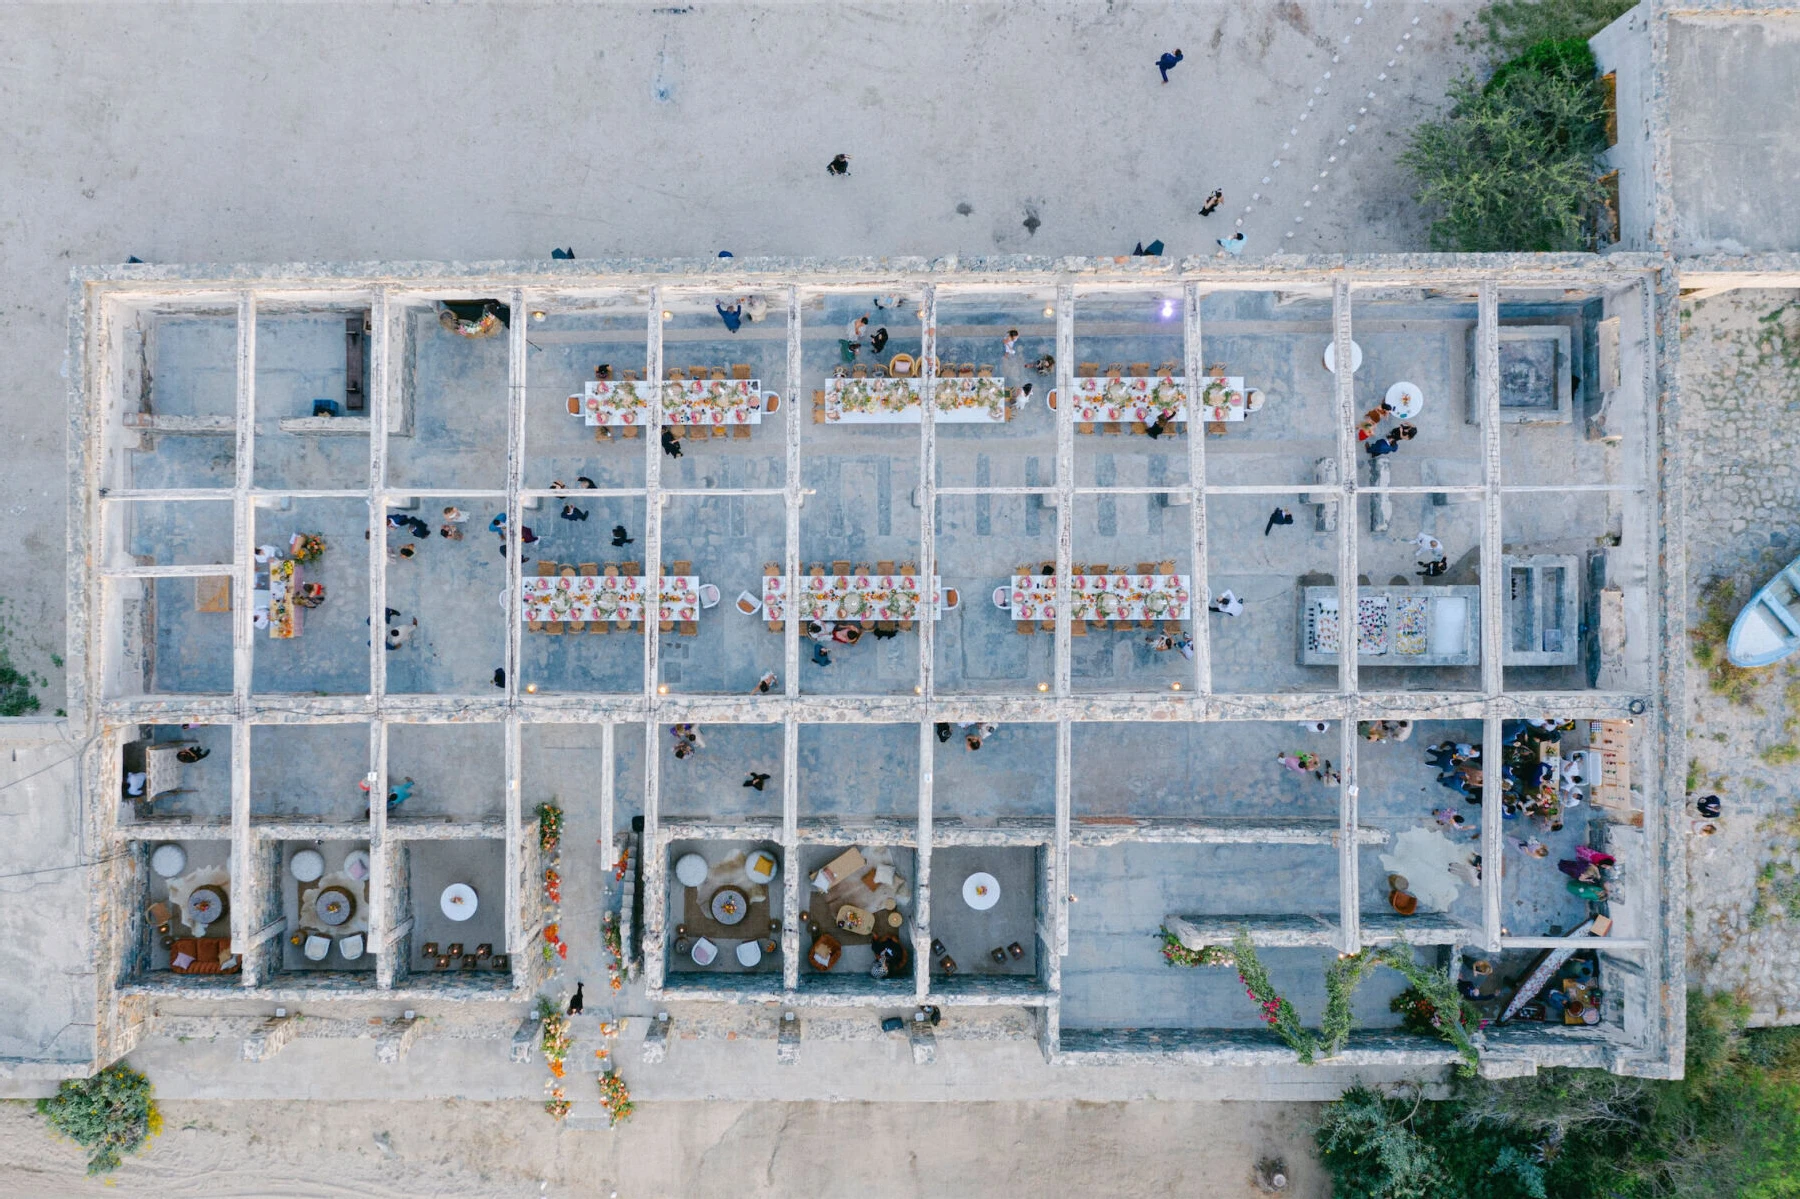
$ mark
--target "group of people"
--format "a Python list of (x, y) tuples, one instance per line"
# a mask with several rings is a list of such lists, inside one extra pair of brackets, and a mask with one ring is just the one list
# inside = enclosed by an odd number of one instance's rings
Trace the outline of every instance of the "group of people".
[[(837, 622), (812, 620), (808, 622), (805, 633), (814, 643), (810, 661), (821, 667), (830, 667), (833, 662), (832, 652), (839, 646), (851, 646), (859, 642), (864, 634), (863, 625), (850, 622)], [(876, 640), (891, 639), (897, 635), (897, 629), (877, 626), (870, 631)]]
[(1415, 425), (1402, 421), (1382, 436), (1375, 436), (1377, 430), (1395, 413), (1385, 398), (1363, 415), (1357, 431), (1357, 438), (1364, 446), (1367, 453), (1373, 458), (1395, 453), (1403, 442), (1416, 438), (1418, 431)]
[(1334, 785), (1341, 782), (1341, 772), (1337, 770), (1329, 759), (1323, 759), (1309, 752), (1283, 751), (1277, 755), (1277, 761), (1288, 770), (1299, 775), (1311, 774), (1317, 781)]

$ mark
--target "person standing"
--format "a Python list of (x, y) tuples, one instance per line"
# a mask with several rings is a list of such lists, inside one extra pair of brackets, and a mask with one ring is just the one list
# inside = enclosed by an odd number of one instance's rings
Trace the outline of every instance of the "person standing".
[[(1015, 358), (1019, 355), (1017, 348), (1020, 336), (1018, 329), (1009, 329), (1003, 339), (1002, 348), (1003, 358)], [(1003, 370), (1013, 364), (1003, 363)]]
[(560, 515), (562, 519), (572, 522), (585, 522), (589, 516), (588, 511), (578, 509), (572, 504), (565, 503), (562, 508)]
[(675, 437), (671, 428), (665, 426), (661, 432), (660, 438), (662, 451), (672, 458), (680, 459), (683, 453), (682, 447), (679, 439)]
[(447, 524), (460, 525), (468, 521), (469, 515), (453, 505), (443, 508), (443, 521)]
[(1168, 72), (1183, 60), (1184, 56), (1182, 50), (1178, 48), (1171, 53), (1165, 52), (1155, 61), (1165, 85), (1168, 81)]
[(772, 776), (767, 773), (751, 771), (742, 784), (743, 787), (751, 788), (759, 792), (763, 791), (766, 783)]
[(1227, 589), (1209, 606), (1209, 611), (1223, 614), (1234, 618), (1242, 612), (1244, 605), (1242, 600), (1234, 594), (1231, 590)]
[(828, 174), (838, 177), (848, 177), (849, 171), (850, 155), (839, 153), (834, 156), (828, 164)]
[(1223, 199), (1222, 189), (1215, 189), (1205, 200), (1199, 212), (1202, 217), (1209, 216), (1218, 209)]
[(1292, 513), (1284, 508), (1278, 507), (1271, 514), (1265, 526), (1265, 537), (1269, 535), (1274, 526), (1288, 526), (1294, 524), (1294, 518)]
[(889, 333), (885, 327), (877, 327), (871, 336), (870, 341), (871, 353), (877, 355), (883, 352), (889, 338)]
[(777, 681), (776, 671), (771, 670), (765, 672), (758, 681), (754, 691), (758, 694), (768, 694), (773, 688)]
[(626, 527), (622, 525), (615, 525), (612, 531), (612, 547), (617, 548), (634, 543), (634, 539), (629, 536)]
[(1418, 548), (1417, 561), (1421, 564), (1436, 560), (1445, 556), (1444, 548), (1441, 542), (1434, 536), (1426, 532), (1421, 532), (1415, 539), (1415, 543)]
[(729, 331), (735, 334), (740, 329), (742, 320), (742, 305), (741, 300), (728, 307), (719, 302), (714, 304), (721, 319)]

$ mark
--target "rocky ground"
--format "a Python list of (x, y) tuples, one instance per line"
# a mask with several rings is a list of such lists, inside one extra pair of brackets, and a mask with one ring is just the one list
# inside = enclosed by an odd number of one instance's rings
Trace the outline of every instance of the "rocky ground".
[(1690, 983), (1705, 989), (1736, 992), (1751, 1003), (1758, 1023), (1800, 1021), (1800, 734), (1800, 662), (1748, 673), (1708, 667), (1700, 658), (1713, 650), (1721, 661), (1724, 636), (1743, 601), (1781, 565), (1800, 553), (1800, 293), (1737, 292), (1683, 304), (1682, 429), (1688, 445), (1687, 509), (1690, 619), (1698, 652), (1690, 661), (1690, 790), (1721, 795), (1725, 812), (1715, 836), (1689, 835)]

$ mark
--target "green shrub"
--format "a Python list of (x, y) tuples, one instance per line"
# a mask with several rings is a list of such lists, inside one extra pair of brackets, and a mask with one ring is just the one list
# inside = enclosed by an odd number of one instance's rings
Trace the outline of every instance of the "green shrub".
[(1578, 38), (1568, 39), (1548, 39), (1534, 44), (1518, 56), (1505, 62), (1498, 67), (1483, 88), (1484, 93), (1493, 93), (1501, 89), (1508, 80), (1521, 73), (1533, 73), (1574, 83), (1584, 83), (1597, 75), (1596, 60), (1586, 41)]
[(161, 1117), (153, 1098), (151, 1085), (143, 1074), (116, 1065), (84, 1080), (65, 1080), (54, 1097), (38, 1100), (37, 1109), (55, 1130), (89, 1150), (88, 1174), (113, 1171), (120, 1163), (122, 1155), (133, 1152), (161, 1131)]
[(1634, 6), (1635, 0), (1497, 0), (1479, 14), (1487, 43), (1498, 57), (1507, 58), (1519, 55), (1534, 45), (1547, 41), (1579, 40), (1584, 42)]
[(1587, 248), (1589, 217), (1603, 198), (1596, 169), (1598, 156), (1604, 148), (1603, 99), (1594, 79), (1568, 76), (1569, 58), (1562, 51), (1546, 49), (1543, 58), (1553, 66), (1548, 72), (1518, 62), (1505, 65), (1486, 88), (1465, 76), (1451, 85), (1451, 106), (1443, 118), (1416, 126), (1399, 160), (1418, 180), (1415, 198), (1435, 215), (1429, 231), (1434, 248), (1467, 252), (1570, 251)]

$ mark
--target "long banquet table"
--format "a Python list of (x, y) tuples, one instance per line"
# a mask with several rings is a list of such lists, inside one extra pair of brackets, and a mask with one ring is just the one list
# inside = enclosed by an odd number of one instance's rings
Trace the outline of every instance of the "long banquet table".
[[(1186, 575), (1161, 574), (1113, 573), (1070, 576), (1072, 619), (1135, 621), (1148, 619), (1191, 620), (1190, 580)], [(1055, 620), (1056, 577), (1039, 575), (1014, 575), (1010, 581), (1010, 611), (1015, 622)]]
[[(921, 423), (922, 379), (882, 377), (859, 379), (833, 377), (824, 382), (826, 422), (835, 423)], [(997, 378), (945, 378), (936, 380), (935, 421), (941, 423), (1005, 423), (1008, 389), (1004, 381)]]
[(586, 425), (622, 426), (648, 423), (652, 389), (661, 387), (664, 425), (712, 425), (760, 424), (763, 407), (760, 380), (726, 380), (608, 381), (590, 380), (585, 384), (581, 407)]
[[(882, 620), (918, 620), (923, 580), (917, 576), (872, 574), (809, 576), (800, 579), (800, 599), (797, 605), (800, 619), (867, 624)], [(766, 620), (777, 621), (786, 619), (787, 580), (782, 576), (764, 576), (763, 597)], [(932, 600), (923, 615), (937, 620), (942, 600), (941, 579), (932, 578)]]
[[(1187, 379), (1180, 377), (1091, 377), (1074, 379), (1073, 414), (1081, 422), (1105, 422), (1152, 421), (1164, 414), (1170, 419), (1186, 419)], [(1209, 376), (1202, 379), (1200, 418), (1211, 421), (1243, 421), (1247, 414), (1247, 391), (1243, 377)]]
[(644, 611), (648, 605), (648, 579), (622, 576), (530, 577), (521, 580), (522, 618), (527, 621), (613, 621), (621, 625), (649, 619), (660, 621), (696, 621), (701, 608), (698, 596), (700, 581), (696, 575), (663, 576), (657, 615), (647, 618)]

